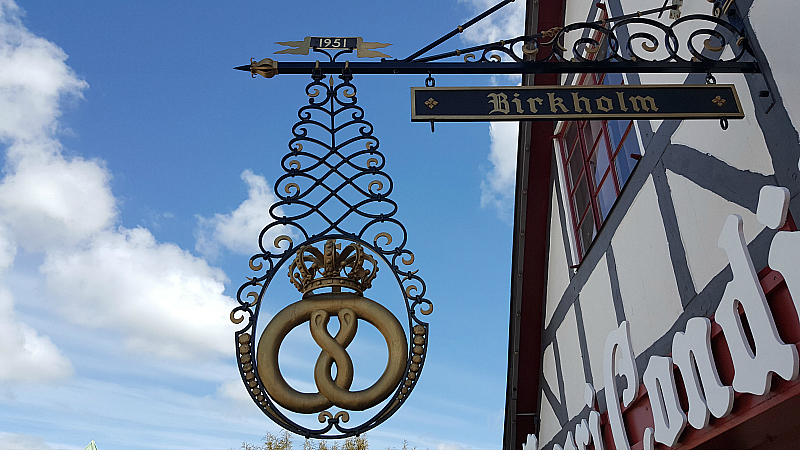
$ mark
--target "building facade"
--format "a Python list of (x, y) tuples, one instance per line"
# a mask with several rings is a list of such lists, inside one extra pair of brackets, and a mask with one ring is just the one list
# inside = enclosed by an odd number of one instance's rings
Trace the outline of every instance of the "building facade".
[[(717, 50), (710, 39), (703, 51), (732, 54), (731, 45), (749, 45), (761, 74), (575, 74), (526, 76), (523, 84), (702, 84), (713, 81), (736, 86), (746, 118), (730, 122), (725, 130), (717, 120), (529, 122), (521, 124), (518, 159), (505, 443), (506, 450), (572, 448), (618, 449), (683, 448), (794, 448), (800, 435), (800, 383), (798, 378), (800, 331), (800, 234), (793, 218), (800, 218), (800, 139), (800, 90), (793, 80), (800, 58), (788, 49), (792, 17), (800, 17), (800, 4), (789, 0), (736, 0), (716, 1), (684, 0), (681, 15), (716, 14), (743, 29), (747, 39)], [(598, 21), (661, 6), (662, 0), (529, 0), (526, 35), (578, 22)], [(674, 19), (665, 14), (656, 20), (668, 26)], [(626, 39), (638, 31), (632, 27), (618, 36)], [(635, 47), (653, 45), (633, 39)]]

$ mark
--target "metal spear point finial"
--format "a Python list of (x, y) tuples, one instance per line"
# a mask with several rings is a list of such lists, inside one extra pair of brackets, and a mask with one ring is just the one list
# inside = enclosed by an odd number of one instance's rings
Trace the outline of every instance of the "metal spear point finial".
[(274, 61), (269, 58), (265, 58), (257, 62), (252, 57), (250, 65), (239, 66), (234, 68), (235, 70), (250, 71), (253, 78), (256, 74), (261, 75), (266, 78), (270, 78), (278, 74), (278, 62)]

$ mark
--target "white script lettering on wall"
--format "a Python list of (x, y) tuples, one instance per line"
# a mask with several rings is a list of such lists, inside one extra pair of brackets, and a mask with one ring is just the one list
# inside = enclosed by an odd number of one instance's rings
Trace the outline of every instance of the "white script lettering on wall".
[(644, 432), (643, 439), (643, 450), (655, 450), (655, 441), (654, 432), (653, 428), (647, 427)]
[(689, 424), (696, 429), (702, 429), (708, 425), (710, 413), (717, 418), (727, 416), (733, 408), (734, 392), (732, 387), (722, 385), (713, 357), (710, 338), (711, 332), (711, 323), (709, 319), (704, 317), (694, 317), (687, 322), (685, 333), (679, 331), (673, 336), (672, 351), (672, 358), (680, 370), (689, 402), (688, 420)]
[[(584, 419), (579, 425), (582, 430), (587, 430), (589, 435), (587, 439), (581, 430), (581, 442), (578, 441), (579, 429), (577, 426), (575, 434), (576, 442), (580, 450), (585, 450), (588, 445), (594, 441), (594, 450), (604, 450), (604, 444), (600, 424), (601, 417), (596, 404), (596, 392), (593, 386), (588, 382), (585, 386), (584, 398), (586, 406), (590, 408), (588, 421)], [(583, 447), (580, 446), (582, 441)]]
[(677, 388), (674, 377), (672, 357), (651, 356), (644, 374), (643, 381), (648, 391), (655, 426), (654, 439), (659, 442), (670, 447), (675, 445), (687, 422), (687, 418), (680, 405)]
[[(729, 348), (734, 367), (733, 389), (740, 392), (762, 395), (769, 391), (772, 372), (787, 380), (792, 380), (798, 376), (798, 354), (795, 346), (785, 344), (779, 336), (765, 296), (760, 284), (744, 239), (742, 218), (738, 215), (730, 215), (726, 221), (717, 243), (727, 253), (733, 277), (726, 287), (721, 301), (715, 313), (715, 318), (722, 328)], [(748, 321), (755, 348), (751, 350), (738, 310), (740, 304)]]
[(538, 450), (538, 438), (533, 434), (528, 434), (526, 440), (526, 442), (522, 444), (522, 450)]
[[(768, 262), (771, 268), (780, 272), (783, 276), (794, 303), (798, 316), (800, 316), (800, 265), (798, 260), (800, 256), (800, 232), (779, 231), (774, 237), (769, 253)], [(784, 225), (788, 208), (789, 198), (789, 189), (772, 186), (764, 186), (761, 190), (759, 199), (758, 218), (765, 225), (774, 229), (780, 228)]]
[(787, 188), (767, 185), (762, 187), (759, 193), (759, 200), (756, 215), (759, 222), (772, 229), (777, 229), (783, 227), (787, 217), (790, 198), (790, 192)]
[[(733, 363), (733, 386), (726, 386), (721, 381), (711, 345), (712, 321), (705, 317), (694, 317), (688, 320), (684, 331), (673, 334), (671, 357), (651, 356), (643, 377), (655, 426), (645, 428), (641, 445), (642, 450), (654, 450), (656, 441), (670, 447), (676, 445), (687, 423), (699, 430), (709, 426), (710, 414), (719, 419), (730, 415), (734, 405), (734, 392), (763, 395), (769, 392), (773, 373), (788, 381), (797, 380), (800, 370), (800, 359), (795, 345), (784, 343), (778, 333), (775, 320), (754, 267), (744, 236), (742, 217), (730, 214), (721, 230), (718, 244), (727, 254), (733, 278), (726, 286), (714, 317), (721, 328)], [(607, 335), (603, 357), (603, 374), (608, 421), (616, 450), (632, 450), (621, 411), (617, 375), (626, 379), (627, 385), (622, 394), (622, 405), (628, 408), (638, 395), (639, 379), (631, 344), (629, 321), (624, 321)], [(783, 275), (800, 319), (800, 231), (780, 231), (774, 236), (769, 249), (769, 267)], [(586, 449), (592, 443), (596, 450), (603, 450), (604, 446), (594, 388), (587, 382), (584, 395), (586, 404), (590, 408), (588, 419), (581, 420), (566, 436), (564, 447), (554, 443), (554, 450)], [(760, 192), (757, 217), (761, 223), (773, 229), (783, 228), (786, 220), (789, 201), (789, 189), (766, 185)], [(679, 369), (688, 401), (688, 414), (681, 409), (674, 373), (675, 366)], [(745, 329), (744, 323), (748, 324), (752, 347)], [(523, 445), (523, 450), (536, 450), (532, 447)], [(740, 305), (744, 313), (739, 316)]]
[(574, 437), (576, 446), (578, 450), (586, 450), (586, 448), (591, 442), (591, 434), (588, 423), (587, 419), (583, 419), (576, 425)]
[(628, 321), (623, 321), (618, 328), (609, 333), (606, 340), (603, 360), (605, 393), (609, 421), (616, 449), (621, 450), (631, 450), (620, 407), (616, 379), (617, 374), (625, 378), (627, 385), (623, 392), (623, 403), (625, 407), (629, 406), (636, 397), (639, 385), (638, 371), (635, 362), (635, 357), (631, 348), (630, 325)]

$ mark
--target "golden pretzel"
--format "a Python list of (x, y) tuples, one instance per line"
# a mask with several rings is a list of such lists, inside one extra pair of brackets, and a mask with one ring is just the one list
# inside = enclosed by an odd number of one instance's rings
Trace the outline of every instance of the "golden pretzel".
[[(264, 331), (259, 341), (257, 355), (257, 370), (267, 392), (281, 406), (297, 413), (317, 413), (333, 406), (356, 411), (364, 410), (376, 405), (387, 398), (396, 387), (403, 376), (407, 361), (408, 348), (404, 331), (396, 317), (386, 308), (374, 301), (356, 294), (331, 292), (312, 296), (289, 305), (274, 316)], [(312, 337), (322, 349), (314, 369), (315, 382), (319, 393), (302, 393), (290, 387), (281, 374), (278, 363), (278, 350), (284, 339), (293, 328), (309, 320)], [(380, 378), (369, 388), (354, 392), (349, 390), (353, 377), (352, 361), (346, 350), (356, 334), (358, 319), (366, 320), (380, 331), (386, 341), (388, 349), (388, 359), (386, 367)], [(335, 337), (331, 336), (326, 327), (331, 315), (339, 316), (340, 328)], [(338, 368), (335, 380), (330, 375), (333, 362)]]

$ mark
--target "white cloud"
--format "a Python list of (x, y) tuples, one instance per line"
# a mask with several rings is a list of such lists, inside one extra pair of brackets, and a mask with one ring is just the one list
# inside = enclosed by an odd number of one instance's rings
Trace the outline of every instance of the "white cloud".
[(70, 361), (64, 357), (48, 336), (41, 336), (32, 328), (15, 320), (15, 313), (13, 309), (13, 298), (10, 292), (4, 288), (0, 288), (0, 381), (35, 382), (41, 382), (60, 379), (71, 375), (73, 371)]
[(481, 206), (495, 208), (501, 218), (510, 222), (513, 218), (514, 196), (514, 190), (516, 178), (516, 171), (518, 136), (519, 123), (515, 122), (491, 122), (489, 128), (491, 144), (489, 157), (492, 167), (485, 175), (481, 183)]
[[(489, 126), (491, 145), (488, 158), (492, 166), (485, 174), (481, 184), (481, 207), (496, 209), (499, 217), (509, 222), (513, 220), (515, 176), (519, 122), (491, 122)], [(516, 37), (524, 34), (525, 2), (517, 1), (504, 7), (466, 30), (461, 37), (466, 43), (472, 45), (483, 44)], [(475, 14), (485, 11), (496, 4), (496, 0), (461, 0), (471, 5)], [(519, 75), (507, 77), (512, 84), (519, 85)], [(498, 84), (498, 78), (492, 76), (492, 84)]]
[[(249, 255), (256, 253), (258, 249), (257, 237), (264, 227), (274, 221), (269, 214), (269, 209), (278, 199), (269, 187), (264, 177), (256, 174), (249, 170), (245, 170), (241, 175), (242, 180), (248, 185), (248, 198), (241, 203), (235, 210), (228, 214), (216, 214), (211, 218), (198, 217), (198, 226), (196, 250), (204, 255), (214, 257), (223, 248), (242, 254)], [(286, 227), (279, 226), (271, 229), (265, 236), (263, 241), (266, 248), (272, 244), (274, 238), (282, 234), (288, 234)], [(279, 207), (275, 212), (279, 216), (283, 214)]]
[(243, 406), (247, 405), (256, 408), (255, 404), (249, 394), (247, 389), (243, 384), (241, 380), (232, 380), (222, 383), (217, 389), (216, 394), (220, 397), (226, 399), (231, 400), (238, 405)]
[(230, 337), (234, 331), (228, 316), (235, 302), (223, 294), (226, 278), (221, 270), (210, 267), (205, 260), (195, 257), (174, 244), (158, 243), (149, 231), (143, 228), (127, 229), (121, 228), (115, 231), (107, 231), (97, 236), (84, 248), (49, 252), (41, 269), (54, 302), (62, 314), (70, 321), (84, 326), (114, 328), (124, 335), (126, 347), (131, 350), (171, 357), (178, 356), (191, 357), (210, 351), (221, 354), (230, 351)]
[(2, 273), (12, 265), (17, 253), (17, 247), (16, 243), (8, 230), (0, 223), (0, 273)]
[(42, 250), (49, 245), (69, 243), (86, 238), (94, 232), (109, 225), (116, 215), (116, 205), (108, 187), (110, 176), (101, 163), (77, 158), (66, 159), (61, 153), (61, 145), (55, 138), (60, 114), (59, 103), (66, 97), (80, 98), (88, 83), (79, 79), (66, 63), (67, 55), (56, 45), (29, 32), (19, 21), (19, 9), (12, 1), (0, 2), (0, 142), (8, 144), (6, 174), (0, 186), (0, 211), (3, 220), (15, 233), (16, 240), (27, 249)]
[[(516, 1), (507, 5), (471, 27), (465, 30), (461, 38), (466, 42), (472, 44), (483, 44), (518, 37), (524, 33), (524, 22), (526, 1)], [(497, 0), (459, 0), (463, 3), (466, 3), (472, 6), (472, 10), (474, 15), (484, 12), (498, 3)]]
[[(85, 86), (64, 63), (66, 56), (57, 46), (28, 32), (20, 23), (18, 7), (12, 1), (0, 0), (0, 143), (8, 144), (6, 176), (0, 184), (0, 273), (12, 266), (17, 250), (17, 242), (21, 239), (14, 232), (25, 228), (17, 219), (27, 216), (18, 207), (26, 201), (32, 201), (26, 207), (29, 211), (43, 208), (47, 200), (29, 195), (25, 188), (39, 188), (29, 178), (15, 178), (18, 168), (28, 166), (29, 156), (42, 158), (59, 154), (58, 145), (52, 138), (56, 130), (59, 98), (66, 95), (79, 96)], [(32, 327), (17, 321), (13, 295), (7, 287), (0, 285), (0, 380), (40, 382), (69, 376), (73, 370), (71, 364), (47, 336), (41, 336)], [(23, 448), (16, 437), (2, 436), (3, 448)], [(33, 214), (38, 219), (46, 219), (47, 214)]]
[[(9, 382), (43, 382), (61, 379), (73, 374), (73, 368), (69, 360), (63, 356), (60, 351), (47, 336), (40, 336), (33, 328), (17, 320), (14, 308), (14, 299), (10, 290), (4, 286), (0, 285), (0, 381)], [(17, 247), (13, 239), (5, 228), (0, 225), (0, 275), (13, 265)], [(1, 445), (0, 448), (9, 448)], [(4, 443), (0, 438), (0, 444)]]
[(468, 447), (463, 447), (465, 446), (455, 443), (439, 443), (436, 447), (437, 450), (468, 450)]
[[(53, 447), (45, 443), (41, 437), (3, 432), (0, 432), (0, 448), (7, 450), (52, 450)], [(2, 0), (0, 0), (0, 5), (2, 5)]]
[(65, 62), (67, 55), (55, 44), (32, 34), (21, 24), (19, 8), (11, 1), (0, 1), (0, 141), (26, 143), (37, 142), (41, 144), (49, 140), (57, 128), (57, 119), (60, 115), (59, 101), (64, 95), (80, 97), (82, 92), (88, 85), (77, 77)]
[(28, 250), (43, 251), (49, 248), (68, 246), (80, 242), (109, 227), (115, 220), (117, 214), (116, 203), (109, 186), (110, 175), (100, 162), (77, 158), (67, 159), (54, 149), (48, 151), (32, 145), (21, 152), (16, 162), (6, 166), (7, 175), (0, 184), (0, 210), (3, 219), (13, 231), (18, 242)]
[[(103, 161), (65, 155), (58, 137), (61, 102), (69, 98), (80, 98), (88, 83), (79, 79), (66, 63), (67, 55), (56, 45), (31, 33), (21, 24), (19, 8), (10, 0), (0, 0), (0, 143), (7, 146), (4, 176), (0, 183), (0, 269), (8, 268), (13, 262), (18, 245), (29, 253), (44, 255), (44, 262), (40, 269), (50, 295), (45, 300), (29, 294), (15, 296), (20, 300), (50, 304), (70, 322), (84, 326), (114, 329), (122, 335), (126, 349), (169, 357), (207, 354), (218, 355), (228, 350), (232, 327), (228, 317), (234, 301), (223, 294), (226, 277), (221, 271), (173, 244), (157, 242), (148, 229), (116, 227), (119, 213), (110, 185), (111, 175)], [(15, 319), (12, 292), (0, 284), (0, 379), (8, 379), (14, 370), (40, 380), (52, 379), (72, 371), (71, 365), (50, 339)]]

